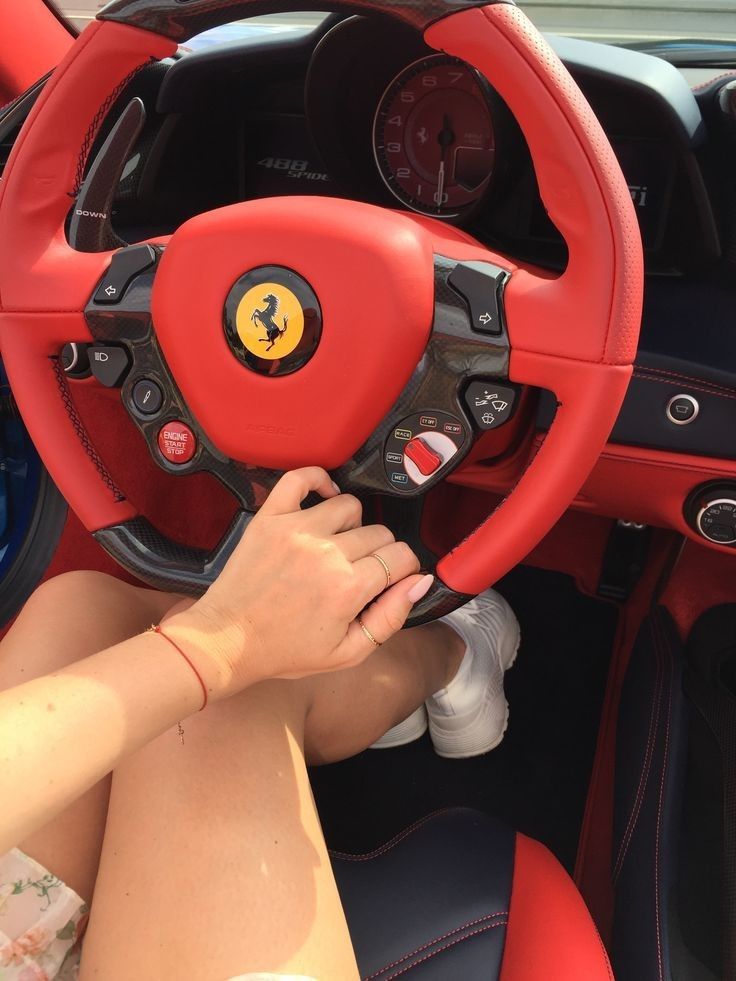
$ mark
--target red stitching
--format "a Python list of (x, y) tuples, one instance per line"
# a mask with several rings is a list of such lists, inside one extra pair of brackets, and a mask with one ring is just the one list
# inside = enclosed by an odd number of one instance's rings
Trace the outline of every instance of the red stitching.
[[(713, 391), (689, 382), (686, 386), (693, 390), (716, 397), (721, 397), (736, 400), (736, 390), (729, 394), (725, 392)], [(634, 373), (636, 377), (646, 380), (667, 385), (673, 388), (673, 381), (664, 378), (650, 377), (644, 374), (642, 370), (638, 369)]]
[(406, 973), (439, 954), (456, 946), (476, 936), (498, 927), (507, 925), (508, 920), (507, 919), (484, 926), (435, 950), (399, 971), (387, 976), (383, 981), (390, 981)]
[(724, 392), (734, 392), (736, 388), (718, 384), (709, 380), (693, 375), (688, 375), (681, 372), (675, 372), (668, 370), (657, 368), (653, 368), (642, 365), (637, 365), (634, 372), (644, 371), (645, 372), (659, 374), (679, 379), (685, 381), (689, 381), (694, 380)]
[(127, 499), (114, 481), (92, 443), (76, 408), (64, 373), (59, 358), (50, 358), (51, 366), (54, 373), (60, 397), (69, 420), (81, 445), (97, 472), (99, 477), (110, 493), (116, 503), (121, 503)]
[(109, 111), (118, 98), (132, 82), (141, 71), (156, 60), (150, 57), (148, 59), (130, 71), (117, 85), (103, 102), (94, 116), (86, 132), (78, 157), (73, 190), (69, 193), (69, 197), (74, 198), (78, 197), (84, 183), (86, 167), (91, 149)]
[[(670, 685), (668, 703), (667, 719), (663, 752), (663, 761), (658, 804), (655, 843), (655, 920), (657, 939), (657, 951), (659, 974), (660, 981), (664, 981), (660, 924), (659, 885), (659, 851), (660, 831), (665, 780), (667, 771), (669, 738), (672, 701), (672, 678), (670, 675)], [(657, 622), (661, 641), (667, 646), (667, 650), (671, 653), (666, 635), (658, 620)]]
[(508, 910), (495, 912), (479, 918), (457, 927), (451, 931), (428, 942), (416, 949), (406, 954), (397, 960), (388, 964), (373, 974), (363, 979), (363, 981), (373, 981), (386, 971), (396, 967), (408, 959), (451, 937), (467, 929), (500, 916), (508, 916)]
[(622, 839), (613, 873), (613, 881), (616, 882), (623, 866), (626, 854), (637, 823), (644, 797), (644, 789), (648, 781), (656, 740), (656, 736), (661, 704), (663, 667), (659, 649), (654, 636), (654, 628), (652, 624), (650, 628), (654, 644), (654, 648), (657, 659), (657, 673), (655, 685), (655, 695), (653, 700), (644, 762), (634, 802), (625, 833)]
[(691, 91), (696, 92), (702, 91), (713, 85), (719, 81), (728, 78), (736, 78), (736, 72), (725, 72), (707, 81), (693, 87)]
[(399, 834), (378, 848), (370, 852), (361, 854), (352, 854), (334, 851), (330, 851), (331, 857), (339, 860), (348, 861), (368, 861), (385, 854), (410, 835), (433, 819), (438, 816), (455, 810), (455, 808), (447, 807), (438, 810), (419, 820)]
[(605, 962), (609, 981), (615, 981), (608, 953), (595, 923), (593, 923), (597, 938), (598, 939)]

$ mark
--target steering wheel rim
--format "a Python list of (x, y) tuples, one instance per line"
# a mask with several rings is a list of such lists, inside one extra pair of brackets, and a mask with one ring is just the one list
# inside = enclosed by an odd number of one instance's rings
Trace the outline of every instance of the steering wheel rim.
[[(602, 129), (566, 69), (519, 9), (504, 0), (484, 6), (428, 0), (424, 3), (335, 3), (331, 9), (367, 9), (397, 17), (422, 30), (429, 46), (460, 58), (479, 70), (507, 102), (528, 141), (544, 205), (568, 245), (569, 265), (558, 278), (525, 268), (492, 253), (466, 235), (434, 221), (401, 215), (416, 250), (458, 262), (490, 262), (510, 272), (504, 296), (510, 353), (508, 379), (556, 392), (558, 413), (546, 441), (501, 507), (435, 566), (439, 583), (416, 614), (415, 621), (440, 615), (492, 584), (525, 557), (568, 507), (603, 449), (628, 387), (638, 337), (643, 287), (643, 262), (640, 235), (627, 185)], [(64, 237), (70, 191), (107, 109), (133, 73), (148, 62), (173, 54), (176, 41), (233, 18), (295, 8), (285, 0), (115, 0), (79, 38), (38, 100), (14, 148), (0, 187), (0, 345), (19, 407), (47, 468), (84, 524), (122, 562), (153, 585), (203, 590), (218, 572), (248, 521), (241, 514), (213, 556), (187, 554), (183, 547), (161, 539), (139, 517), (106, 470), (101, 454), (92, 446), (75, 411), (57, 358), (63, 343), (93, 340), (83, 314), (110, 262), (112, 252), (74, 253)], [(189, 233), (178, 230), (172, 238), (172, 248)], [(279, 256), (264, 256), (264, 262), (279, 262)], [(66, 126), (54, 125), (62, 111)]]

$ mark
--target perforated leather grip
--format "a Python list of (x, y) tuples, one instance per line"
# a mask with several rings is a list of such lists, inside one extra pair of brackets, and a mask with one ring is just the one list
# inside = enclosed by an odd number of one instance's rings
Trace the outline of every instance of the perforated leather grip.
[[(232, 20), (283, 12), (315, 9), (315, 4), (309, 0), (112, 0), (97, 17), (149, 30), (178, 42), (183, 42), (194, 35)], [(318, 8), (357, 13), (376, 13), (389, 15), (422, 30), (437, 20), (460, 10), (497, 4), (515, 5), (515, 0), (351, 0), (347, 2), (317, 3)]]

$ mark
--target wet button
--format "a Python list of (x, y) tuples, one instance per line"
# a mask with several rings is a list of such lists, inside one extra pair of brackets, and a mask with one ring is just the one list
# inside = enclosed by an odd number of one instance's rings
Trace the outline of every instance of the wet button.
[(417, 437), (408, 442), (405, 449), (405, 456), (413, 462), (422, 475), (428, 476), (434, 473), (442, 464), (442, 458), (421, 437)]
[(161, 408), (163, 401), (163, 394), (161, 389), (156, 382), (146, 379), (142, 379), (135, 384), (132, 391), (132, 399), (135, 406), (138, 411), (146, 415), (155, 415)]
[(183, 465), (191, 461), (196, 452), (197, 446), (196, 437), (190, 428), (183, 422), (175, 420), (163, 426), (159, 432), (158, 439), (158, 446), (163, 456), (171, 463), (177, 465)]

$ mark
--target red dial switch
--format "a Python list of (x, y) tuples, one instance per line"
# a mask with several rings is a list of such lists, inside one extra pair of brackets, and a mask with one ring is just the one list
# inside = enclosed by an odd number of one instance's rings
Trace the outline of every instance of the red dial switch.
[(422, 475), (427, 476), (431, 475), (442, 465), (443, 461), (441, 457), (431, 448), (425, 440), (420, 437), (416, 437), (407, 443), (404, 450), (405, 454), (415, 465)]

